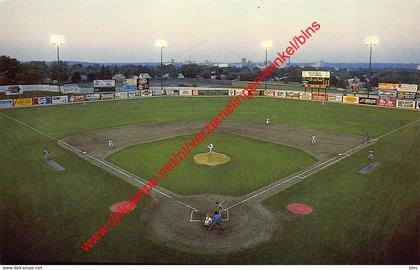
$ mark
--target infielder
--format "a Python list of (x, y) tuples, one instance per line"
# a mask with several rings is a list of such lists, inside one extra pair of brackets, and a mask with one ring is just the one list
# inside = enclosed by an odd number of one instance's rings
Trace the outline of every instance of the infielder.
[(211, 143), (208, 145), (209, 153), (212, 153), (213, 147), (214, 147), (212, 143)]
[(108, 141), (108, 145), (109, 149), (113, 149), (114, 147), (114, 143), (112, 139), (109, 139)]
[(373, 163), (375, 160), (375, 159), (373, 155), (374, 151), (373, 150), (369, 150), (368, 155), (368, 159), (371, 159)]
[(222, 203), (223, 205), (224, 201), (221, 202), (217, 201), (216, 204), (216, 210), (222, 217), (223, 208)]
[(268, 117), (266, 120), (266, 125), (268, 126), (270, 122), (270, 119)]
[(312, 139), (311, 144), (317, 144), (317, 140), (315, 135), (312, 135)]
[(49, 152), (48, 148), (45, 148), (42, 152), (43, 158), (44, 156), (45, 161), (48, 161), (49, 159)]

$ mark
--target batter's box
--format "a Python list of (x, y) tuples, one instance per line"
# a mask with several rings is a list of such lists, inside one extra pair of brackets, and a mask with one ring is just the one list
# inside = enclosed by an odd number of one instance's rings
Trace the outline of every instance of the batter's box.
[[(204, 222), (206, 215), (206, 213), (197, 211), (196, 210), (192, 210), (191, 213), (189, 222)], [(229, 211), (227, 210), (223, 210), (222, 213), (222, 220), (225, 221), (229, 221)]]

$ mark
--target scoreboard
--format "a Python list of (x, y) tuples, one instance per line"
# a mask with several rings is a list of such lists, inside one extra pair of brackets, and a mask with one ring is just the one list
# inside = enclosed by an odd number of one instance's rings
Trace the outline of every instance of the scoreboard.
[(316, 88), (327, 88), (330, 84), (330, 72), (328, 71), (302, 71), (302, 81), (305, 87)]

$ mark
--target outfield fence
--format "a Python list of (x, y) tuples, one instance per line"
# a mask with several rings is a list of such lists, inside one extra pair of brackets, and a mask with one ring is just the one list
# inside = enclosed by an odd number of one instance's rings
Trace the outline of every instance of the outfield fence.
[[(0, 109), (28, 107), (35, 106), (42, 106), (88, 102), (92, 102), (114, 100), (121, 100), (165, 96), (187, 96), (200, 97), (223, 96), (235, 96), (240, 94), (243, 89), (239, 88), (215, 88), (193, 87), (165, 87), (164, 91), (157, 87), (152, 87), (146, 90), (105, 92), (97, 93), (90, 91), (73, 91), (73, 93), (60, 93), (57, 86), (46, 86), (32, 85), (27, 87), (24, 91), (42, 91), (57, 92), (58, 95), (33, 97), (26, 97), (14, 96), (16, 98), (0, 99)], [(387, 98), (371, 95), (369, 98), (362, 94), (351, 94), (326, 92), (310, 91), (289, 90), (257, 89), (256, 95), (277, 98), (303, 100), (310, 101), (339, 103), (368, 106), (420, 110), (420, 98), (407, 99), (393, 98)]]

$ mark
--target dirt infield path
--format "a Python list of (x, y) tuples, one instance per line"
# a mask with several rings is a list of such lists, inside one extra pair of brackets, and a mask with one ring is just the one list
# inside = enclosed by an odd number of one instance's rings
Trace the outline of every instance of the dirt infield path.
[[(340, 159), (339, 153), (344, 153), (343, 157), (364, 143), (364, 137), (349, 135), (297, 126), (282, 124), (271, 124), (267, 126), (264, 122), (238, 121), (226, 121), (217, 129), (220, 131), (290, 146), (303, 150), (318, 159), (317, 163), (297, 173), (274, 182), (250, 193), (239, 197), (233, 197), (208, 194), (189, 196), (181, 196), (160, 186), (152, 194), (154, 200), (146, 205), (142, 213), (141, 223), (146, 237), (158, 243), (192, 253), (221, 253), (253, 246), (270, 239), (276, 231), (281, 230), (281, 223), (266, 209), (260, 204), (263, 200), (296, 183), (327, 165), (332, 164)], [(192, 121), (182, 121), (164, 122), (160, 124), (142, 124), (118, 127), (79, 134), (63, 139), (61, 145), (83, 157), (90, 162), (138, 187), (142, 187), (146, 180), (106, 161), (105, 157), (128, 146), (178, 136), (198, 133), (207, 121), (194, 120)], [(214, 229), (209, 233), (199, 220), (204, 218), (205, 213), (214, 211), (216, 200), (225, 200), (224, 206), (228, 206), (229, 220), (224, 222), (225, 230)], [(317, 136), (318, 145), (311, 144), (311, 135)], [(112, 139), (114, 143), (114, 149), (108, 149), (108, 139)], [(69, 145), (77, 148), (86, 153), (77, 152)]]

